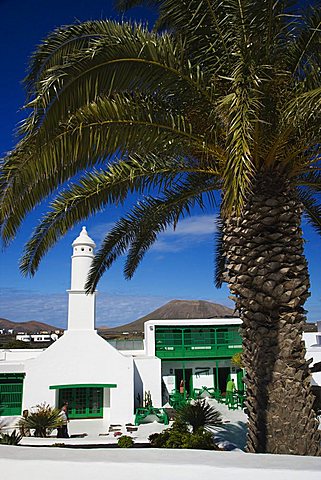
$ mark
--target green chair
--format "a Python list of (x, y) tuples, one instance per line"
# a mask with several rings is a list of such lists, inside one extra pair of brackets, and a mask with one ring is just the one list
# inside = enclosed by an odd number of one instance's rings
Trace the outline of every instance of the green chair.
[(168, 416), (166, 412), (163, 408), (156, 408), (152, 406), (150, 406), (145, 408), (141, 407), (136, 409), (135, 420), (135, 425), (137, 426), (144, 422), (145, 419), (149, 416), (155, 416), (159, 422), (159, 423), (163, 423), (164, 425), (168, 425), (169, 421)]
[(171, 407), (175, 410), (177, 410), (191, 401), (187, 397), (187, 395), (185, 391), (184, 394), (181, 394), (177, 389), (173, 390), (169, 396), (169, 403)]

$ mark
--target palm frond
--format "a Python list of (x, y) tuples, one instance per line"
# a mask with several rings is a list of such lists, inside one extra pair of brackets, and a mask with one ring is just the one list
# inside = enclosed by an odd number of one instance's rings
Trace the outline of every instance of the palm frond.
[(308, 173), (306, 173), (300, 176), (297, 180), (297, 186), (302, 187), (307, 187), (308, 191), (313, 194), (321, 192), (321, 171), (308, 171)]
[(257, 119), (256, 115), (256, 111), (258, 107), (258, 101), (250, 85), (246, 82), (250, 81), (245, 78), (246, 74), (241, 62), (233, 74), (234, 92), (222, 99), (220, 106), (221, 109), (228, 112), (228, 120), (227, 145), (228, 155), (224, 170), (222, 175), (224, 183), (224, 202), (223, 211), (230, 211), (233, 207), (240, 209), (251, 185), (252, 176), (254, 172), (254, 166), (252, 160), (253, 139), (252, 138), (255, 123)]
[(301, 189), (299, 192), (299, 198), (303, 205), (307, 220), (317, 232), (321, 236), (321, 204), (310, 194), (308, 192)]
[(191, 404), (187, 404), (180, 408), (177, 413), (178, 420), (191, 425), (194, 433), (199, 429), (210, 428), (217, 427), (222, 425), (222, 417), (220, 413), (211, 405), (204, 399), (202, 400), (198, 400)]
[[(315, 74), (320, 70), (321, 63), (320, 59), (321, 37), (321, 15), (320, 2), (319, 2), (314, 6), (310, 4), (306, 10), (298, 21), (299, 33), (292, 45), (291, 54), (288, 58), (292, 60), (292, 65), (290, 65), (292, 75), (295, 77), (303, 78), (313, 70)], [(320, 79), (320, 71), (318, 75), (319, 83)]]
[[(55, 53), (55, 65), (47, 64), (45, 59), (43, 65), (39, 64), (38, 68), (41, 72), (41, 79), (35, 85), (35, 98), (25, 106), (33, 110), (33, 115), (27, 119), (20, 129), (20, 133), (32, 133), (37, 127), (47, 131), (54, 131), (61, 120), (63, 121), (66, 115), (95, 100), (99, 97), (123, 91), (131, 92), (137, 88), (142, 92), (156, 93), (166, 92), (167, 97), (172, 92), (191, 101), (195, 98), (205, 106), (212, 101), (210, 92), (202, 77), (202, 72), (184, 59), (182, 47), (179, 42), (173, 43), (172, 36), (164, 32), (161, 36), (150, 32), (144, 26), (127, 23), (120, 24), (106, 20), (102, 28), (102, 20), (98, 24), (104, 35), (93, 35), (88, 46), (87, 41), (77, 45), (77, 49), (66, 56), (64, 38), (75, 35), (74, 30), (80, 35), (83, 27), (84, 32), (90, 31), (95, 22), (89, 22), (90, 28), (87, 23), (69, 27), (52, 35), (45, 43), (62, 44), (61, 57), (58, 57), (59, 46)], [(38, 64), (42, 56), (42, 48), (40, 48)]]
[[(94, 171), (86, 175), (75, 184), (59, 194), (51, 204), (49, 212), (45, 214), (40, 223), (35, 230), (31, 238), (27, 243), (20, 264), (20, 270), (25, 275), (34, 275), (42, 258), (56, 242), (80, 221), (102, 210), (108, 205), (122, 203), (130, 192), (140, 193), (150, 190), (160, 190), (168, 187), (177, 176), (195, 168), (184, 160), (171, 159), (149, 154), (142, 158), (134, 156), (125, 161), (114, 162), (106, 171)], [(15, 216), (19, 214), (19, 209), (13, 209), (13, 218), (9, 218), (3, 228), (12, 229)], [(20, 209), (24, 209), (24, 201), (21, 202)], [(24, 215), (20, 213), (19, 218)]]
[(103, 20), (94, 20), (58, 28), (44, 39), (30, 58), (28, 73), (24, 80), (24, 84), (26, 89), (29, 100), (37, 96), (42, 80), (46, 78), (50, 69), (54, 68), (58, 65), (63, 65), (68, 64), (70, 58), (80, 54), (80, 52), (85, 52), (92, 44), (93, 40), (95, 40), (110, 36), (109, 23)]
[(320, 121), (321, 93), (321, 88), (319, 85), (318, 87), (298, 95), (294, 98), (289, 103), (286, 109), (286, 114), (289, 120), (293, 122), (295, 125), (306, 124), (311, 121), (316, 117), (319, 123)]
[[(65, 125), (61, 125), (61, 132), (52, 141), (42, 144), (37, 142), (31, 146), (31, 152), (26, 148), (17, 149), (4, 163), (1, 171), (2, 193), (1, 197), (2, 205), (2, 223), (11, 210), (15, 199), (28, 189), (28, 200), (25, 204), (25, 211), (29, 210), (43, 197), (80, 171), (106, 161), (116, 154), (125, 155), (129, 152), (141, 154), (151, 151), (164, 151), (177, 155), (187, 151), (194, 144), (195, 148), (212, 157), (214, 153), (220, 156), (220, 151), (213, 146), (206, 145), (202, 136), (193, 133), (192, 126), (182, 115), (173, 115), (165, 111), (157, 104), (141, 97), (131, 97), (117, 95), (112, 100), (103, 98), (82, 109), (73, 115)], [(16, 233), (7, 231), (4, 240), (9, 239)], [(33, 190), (35, 184), (39, 180), (38, 190)], [(43, 191), (40, 196), (39, 187)]]
[[(128, 252), (127, 260), (125, 265), (124, 272), (126, 278), (131, 278), (138, 265), (150, 247), (156, 240), (158, 235), (171, 225), (175, 226), (180, 218), (186, 215), (190, 215), (191, 209), (196, 203), (204, 209), (203, 195), (207, 194), (211, 203), (216, 202), (212, 192), (220, 187), (220, 182), (211, 176), (198, 175), (188, 177), (185, 181), (163, 192), (163, 197), (158, 198), (148, 197), (137, 204), (129, 214), (119, 220), (105, 238), (100, 250), (96, 253), (86, 285), (87, 292), (94, 291), (99, 280), (106, 270), (110, 268), (118, 257)], [(200, 178), (204, 180), (200, 183)]]
[(160, 5), (163, 1), (164, 0), (115, 0), (114, 3), (115, 7), (119, 12), (123, 13), (134, 7), (146, 5), (144, 6), (151, 6), (151, 7)]

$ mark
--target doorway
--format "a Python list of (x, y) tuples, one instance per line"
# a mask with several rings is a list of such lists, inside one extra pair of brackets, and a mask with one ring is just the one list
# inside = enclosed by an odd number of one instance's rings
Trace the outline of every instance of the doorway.
[(230, 368), (228, 367), (218, 367), (218, 387), (222, 393), (226, 391), (226, 386), (230, 372)]
[(175, 389), (179, 391), (180, 384), (182, 380), (184, 380), (185, 388), (188, 395), (190, 395), (191, 392), (193, 388), (192, 375), (192, 369), (175, 369)]

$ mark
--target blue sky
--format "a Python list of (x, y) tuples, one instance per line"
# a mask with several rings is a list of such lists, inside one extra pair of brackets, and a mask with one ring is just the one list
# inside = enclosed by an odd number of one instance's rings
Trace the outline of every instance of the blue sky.
[[(161, 235), (157, 243), (148, 254), (131, 281), (123, 280), (121, 259), (100, 281), (97, 303), (97, 324), (102, 325), (116, 325), (132, 321), (172, 299), (204, 299), (233, 307), (227, 287), (217, 290), (213, 284), (215, 212), (195, 212), (192, 218), (184, 219), (175, 232), (169, 231)], [(0, 78), (0, 155), (14, 146), (13, 130), (23, 115), (19, 110), (24, 101), (24, 92), (21, 85), (28, 63), (28, 58), (40, 41), (54, 28), (81, 20), (104, 18), (120, 18), (112, 8), (112, 0), (93, 0), (89, 1), (73, 0), (27, 0), (0, 0), (0, 16), (2, 20), (2, 41), (0, 45), (2, 64), (2, 74)], [(70, 267), (71, 243), (81, 230), (81, 225), (68, 233), (46, 257), (35, 277), (31, 279), (22, 277), (18, 269), (18, 262), (24, 245), (45, 207), (40, 207), (29, 215), (11, 246), (0, 253), (0, 316), (15, 321), (39, 320), (59, 326), (66, 326), (67, 310), (67, 295), (65, 291), (70, 287)], [(303, 224), (306, 243), (306, 254), (309, 262), (311, 277), (311, 298), (307, 301), (308, 321), (321, 320), (320, 243), (320, 239), (308, 225)], [(85, 222), (90, 234), (98, 244), (106, 232), (123, 212), (120, 208), (113, 207)], [(153, 11), (139, 8), (130, 12), (127, 17), (154, 20)]]

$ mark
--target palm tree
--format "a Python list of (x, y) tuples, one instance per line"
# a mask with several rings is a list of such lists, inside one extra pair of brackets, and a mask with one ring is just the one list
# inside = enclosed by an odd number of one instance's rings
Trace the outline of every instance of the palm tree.
[[(301, 12), (290, 1), (250, 0), (150, 0), (159, 7), (159, 18), (153, 32), (141, 24), (91, 21), (58, 29), (43, 42), (32, 57), (25, 83), (27, 94), (26, 108), (30, 113), (19, 129), (20, 138), (14, 150), (4, 159), (1, 170), (1, 234), (5, 244), (11, 240), (28, 212), (54, 192), (55, 198), (25, 248), (20, 271), (33, 276), (43, 256), (67, 231), (81, 220), (115, 203), (123, 203), (130, 192), (138, 196), (138, 202), (126, 216), (120, 219), (105, 239), (95, 258), (87, 286), (92, 292), (102, 275), (120, 255), (127, 254), (124, 274), (129, 279), (159, 233), (189, 214), (195, 205), (213, 211), (220, 204), (221, 218), (218, 238), (216, 283), (228, 282), (243, 324), (242, 328), (249, 418), (248, 451), (317, 455), (321, 449), (312, 405), (309, 366), (304, 357), (302, 331), (305, 320), (304, 302), (309, 295), (309, 276), (303, 249), (301, 223), (303, 215), (321, 234), (320, 175), (321, 31), (321, 10), (317, 8)], [(123, 9), (143, 2), (134, 0), (117, 2)], [(221, 203), (217, 193), (222, 192)]]
[(221, 414), (212, 406), (208, 403), (206, 399), (201, 400), (197, 400), (191, 404), (186, 404), (178, 410), (177, 415), (178, 420), (184, 423), (190, 424), (192, 428), (192, 432), (195, 433), (200, 429), (208, 429), (213, 427), (222, 426), (222, 421)]

